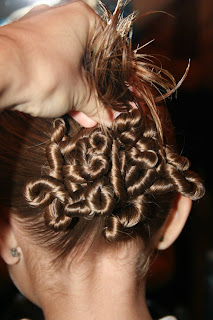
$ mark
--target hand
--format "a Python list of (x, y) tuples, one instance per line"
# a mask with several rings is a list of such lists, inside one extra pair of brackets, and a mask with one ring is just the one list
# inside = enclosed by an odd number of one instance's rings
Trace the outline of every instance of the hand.
[[(0, 103), (0, 107), (12, 107), (17, 110), (31, 114), (32, 116), (49, 117), (57, 117), (74, 110), (73, 117), (77, 117), (79, 122), (83, 111), (83, 121), (86, 120), (88, 126), (92, 126), (99, 122), (99, 116), (97, 110), (97, 100), (94, 92), (90, 90), (87, 80), (86, 74), (82, 64), (82, 60), (87, 46), (89, 34), (94, 29), (99, 17), (91, 8), (81, 1), (76, 1), (69, 4), (58, 7), (49, 7), (45, 5), (38, 6), (33, 9), (18, 21), (14, 22), (9, 25), (0, 28), (0, 43), (9, 48), (7, 59), (10, 59), (7, 70), (7, 74), (11, 74), (10, 81), (5, 90), (1, 90)], [(107, 113), (105, 110), (105, 118)]]

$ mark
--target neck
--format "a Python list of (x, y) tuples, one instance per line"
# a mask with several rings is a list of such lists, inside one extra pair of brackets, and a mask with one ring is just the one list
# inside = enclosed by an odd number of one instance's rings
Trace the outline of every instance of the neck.
[(60, 284), (63, 283), (63, 286), (56, 284), (55, 288), (59, 287), (60, 291), (53, 296), (46, 289), (46, 293), (41, 300), (44, 313), (46, 320), (80, 320), (84, 319), (91, 320), (142, 320), (152, 320), (146, 304), (145, 295), (145, 285), (144, 283), (139, 287), (135, 272), (136, 265), (134, 257), (129, 253), (130, 258), (125, 255), (109, 255), (105, 253), (104, 256), (98, 254), (89, 259), (87, 259), (82, 263), (77, 262), (76, 269), (73, 263), (68, 273), (64, 273), (62, 278), (60, 273)]

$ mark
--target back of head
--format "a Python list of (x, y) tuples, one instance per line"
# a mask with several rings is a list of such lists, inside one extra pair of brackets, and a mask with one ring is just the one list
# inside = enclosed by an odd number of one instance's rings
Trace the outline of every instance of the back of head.
[[(112, 243), (119, 243), (136, 239), (142, 243), (145, 256), (149, 255), (155, 245), (156, 235), (166, 220), (177, 195), (181, 194), (194, 200), (199, 199), (205, 192), (200, 178), (189, 170), (189, 160), (177, 154), (173, 139), (171, 124), (163, 107), (160, 113), (155, 104), (155, 97), (153, 88), (157, 85), (169, 93), (162, 95), (163, 98), (173, 92), (174, 85), (172, 76), (163, 78), (158, 69), (154, 72), (152, 66), (140, 59), (139, 54), (130, 52), (131, 46), (127, 37), (132, 21), (132, 16), (122, 24), (120, 18), (120, 10), (118, 7), (115, 15), (107, 17), (91, 39), (91, 46), (85, 58), (85, 66), (91, 81), (91, 86), (95, 87), (100, 101), (121, 112), (110, 128), (105, 129), (100, 125), (90, 129), (82, 128), (68, 115), (55, 120), (35, 118), (17, 112), (5, 111), (0, 115), (0, 165), (0, 207), (10, 207), (32, 239), (49, 250), (57, 263), (62, 262), (73, 249), (90, 238), (94, 241), (103, 240)], [(107, 59), (102, 59), (106, 51), (102, 51), (102, 40), (107, 43)], [(120, 28), (115, 28), (116, 20)], [(127, 31), (122, 30), (126, 27)]]
[(92, 241), (99, 241), (102, 236), (109, 242), (127, 241), (133, 239), (141, 240), (145, 248), (143, 254), (149, 254), (155, 244), (155, 235), (167, 219), (169, 212), (178, 193), (193, 199), (199, 199), (203, 194), (203, 186), (198, 176), (189, 170), (189, 161), (175, 152), (170, 145), (162, 145), (154, 123), (150, 118), (149, 112), (141, 114), (137, 109), (119, 115), (106, 134), (100, 126), (90, 129), (80, 128), (68, 115), (55, 121), (36, 118), (16, 112), (6, 111), (0, 117), (1, 145), (0, 149), (1, 169), (0, 206), (13, 208), (23, 227), (33, 239), (50, 250), (58, 263), (64, 259), (77, 244), (83, 243), (92, 236)]

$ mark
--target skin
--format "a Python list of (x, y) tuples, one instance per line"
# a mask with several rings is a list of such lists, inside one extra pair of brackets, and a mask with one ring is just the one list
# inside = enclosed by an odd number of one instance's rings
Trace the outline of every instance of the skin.
[(144, 290), (138, 289), (135, 274), (138, 252), (140, 247), (134, 243), (130, 243), (126, 246), (117, 246), (112, 249), (111, 246), (105, 244), (99, 245), (88, 251), (88, 242), (82, 247), (77, 249), (77, 253), (70, 255), (70, 260), (65, 261), (63, 268), (57, 271), (51, 265), (51, 260), (52, 256), (48, 255), (46, 251), (35, 245), (18, 224), (15, 219), (12, 222), (14, 232), (21, 247), (20, 259), (18, 263), (9, 267), (10, 274), (16, 285), (23, 293), (26, 296), (37, 305), (42, 308), (46, 320), (65, 320), (70, 319), (74, 320), (87, 319), (108, 320), (112, 319), (117, 320), (121, 319), (128, 320), (139, 320), (143, 319), (152, 320), (145, 302)]
[(58, 7), (49, 7), (46, 5), (37, 6), (19, 20), (1, 28), (0, 29), (0, 71), (1, 75), (0, 86), (0, 109), (11, 108), (36, 116), (45, 117), (57, 117), (69, 112), (82, 124), (87, 127), (93, 126), (102, 119), (106, 124), (111, 123), (112, 113), (105, 107), (98, 105), (96, 97), (96, 92), (90, 90), (88, 83), (86, 74), (82, 64), (82, 59), (87, 45), (89, 33), (93, 31), (96, 25), (99, 21), (99, 18), (91, 8), (81, 1), (76, 1), (69, 4)]
[[(143, 244), (133, 239), (124, 243), (110, 244), (100, 239), (91, 247), (90, 239), (86, 239), (83, 245), (75, 248), (64, 262), (62, 268), (58, 269), (52, 264), (52, 254), (34, 242), (32, 235), (26, 232), (12, 210), (8, 211), (2, 208), (1, 215), (0, 252), (3, 259), (8, 266), (9, 273), (15, 284), (24, 295), (42, 309), (46, 320), (78, 320), (82, 319), (93, 320), (151, 320), (145, 297), (145, 290), (146, 278), (141, 279), (139, 287), (136, 275), (136, 269), (138, 257), (143, 249)], [(191, 208), (191, 200), (185, 197), (179, 196), (173, 207), (167, 220), (162, 228), (156, 235), (156, 248), (160, 250), (166, 249), (175, 241), (185, 224)], [(13, 258), (10, 253), (10, 248), (17, 248), (20, 256)], [(5, 217), (4, 221), (1, 216)]]

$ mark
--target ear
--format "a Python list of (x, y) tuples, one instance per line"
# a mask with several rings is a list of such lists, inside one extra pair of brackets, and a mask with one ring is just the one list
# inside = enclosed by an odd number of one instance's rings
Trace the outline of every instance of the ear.
[(176, 200), (167, 220), (162, 230), (161, 235), (161, 239), (158, 243), (157, 245), (157, 249), (162, 250), (166, 249), (177, 239), (183, 228), (186, 222), (188, 217), (191, 210), (192, 202), (192, 200), (188, 198), (181, 195), (179, 195)]
[[(1, 228), (0, 239), (0, 253), (2, 258), (7, 265), (13, 265), (19, 262), (20, 258), (20, 249), (16, 240), (15, 234), (14, 234), (12, 226), (10, 222), (10, 216), (5, 210), (1, 208), (1, 219), (0, 224)], [(16, 255), (18, 256), (13, 256), (11, 253), (11, 249), (16, 249), (19, 254)]]

